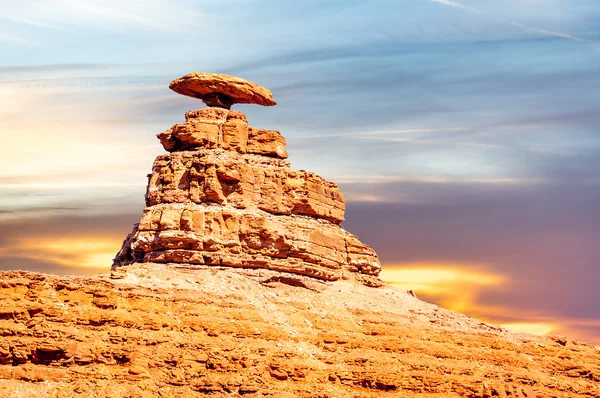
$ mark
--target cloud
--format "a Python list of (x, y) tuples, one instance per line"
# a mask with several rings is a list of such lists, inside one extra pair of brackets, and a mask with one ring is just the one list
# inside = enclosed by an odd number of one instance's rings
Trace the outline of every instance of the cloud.
[[(491, 322), (530, 332), (561, 334), (582, 340), (599, 342), (600, 326), (592, 321), (600, 317), (592, 303), (599, 301), (594, 279), (588, 276), (595, 271), (596, 248), (594, 231), (600, 227), (599, 186), (579, 186), (574, 182), (567, 186), (514, 184), (431, 183), (384, 180), (379, 184), (370, 184), (365, 191), (377, 196), (397, 197), (404, 194), (412, 197), (410, 201), (358, 203), (350, 201), (344, 227), (375, 248), (383, 262), (383, 278), (404, 288), (416, 290), (419, 297)], [(0, 222), (0, 267), (7, 269), (23, 268), (58, 273), (86, 273), (106, 269), (132, 224), (139, 220), (143, 203), (138, 203), (137, 210), (122, 214), (112, 214), (115, 207), (107, 206), (97, 217), (85, 212), (57, 217), (38, 215), (37, 219), (24, 219)]]
[(527, 26), (517, 22), (513, 22), (512, 25), (525, 30), (546, 35), (581, 42), (589, 41), (579, 37), (564, 33), (552, 31), (549, 30), (536, 28)]
[(486, 267), (481, 265), (440, 262), (433, 263), (427, 262), (415, 262), (417, 263), (385, 264), (380, 277), (386, 282), (407, 290), (413, 290), (420, 297), (424, 297), (428, 301), (436, 302), (446, 308), (458, 312), (464, 312), (470, 310), (474, 305), (480, 291), (490, 286), (504, 286), (507, 282), (505, 276), (495, 273), (478, 270)]
[(527, 184), (534, 184), (545, 183), (546, 181), (539, 179), (500, 178), (472, 178), (446, 177), (431, 175), (412, 176), (392, 175), (377, 175), (355, 176), (334, 176), (333, 179), (339, 184), (345, 185), (352, 184), (362, 185), (370, 189), (370, 186), (374, 184), (407, 183), (442, 184), (497, 184), (504, 185)]
[[(40, 41), (40, 46), (9, 46), (0, 73), (0, 122), (5, 152), (0, 160), (1, 243), (5, 239), (3, 266), (62, 268), (105, 261), (109, 248), (96, 248), (79, 256), (69, 256), (69, 242), (79, 242), (70, 229), (86, 236), (81, 242), (120, 242), (141, 213), (144, 187), (153, 157), (163, 152), (153, 135), (182, 120), (184, 112), (201, 104), (168, 91), (168, 81), (197, 68), (237, 74), (270, 88), (279, 104), (275, 109), (240, 105), (253, 126), (278, 129), (287, 137), (293, 167), (314, 171), (338, 183), (350, 200), (345, 226), (376, 248), (385, 264), (408, 264), (453, 265), (459, 271), (438, 284), (454, 284), (470, 270), (480, 276), (498, 275), (504, 282), (478, 286), (469, 311), (505, 324), (530, 323), (560, 328), (556, 319), (565, 320), (593, 334), (597, 327), (581, 321), (600, 316), (592, 304), (600, 300), (594, 286), (598, 217), (600, 160), (598, 133), (600, 80), (596, 69), (597, 54), (574, 42), (594, 34), (597, 23), (588, 11), (532, 9), (524, 15), (522, 2), (515, 0), (513, 10), (502, 4), (463, 1), (413, 2), (311, 2), (300, 8), (276, 1), (177, 3), (160, 0), (141, 2), (47, 0), (15, 2), (3, 9), (2, 29), (11, 36)], [(129, 214), (126, 223), (103, 226), (102, 217), (110, 218), (115, 209)], [(27, 258), (29, 245), (46, 257)], [(543, 312), (556, 314), (553, 319), (533, 316)]]
[(304, 135), (298, 139), (302, 139), (327, 138), (335, 137), (358, 138), (363, 138), (376, 137), (389, 135), (421, 133), (442, 132), (449, 132), (466, 131), (467, 129), (463, 127), (450, 127), (448, 128), (421, 128), (407, 129), (385, 130), (379, 130), (359, 132), (324, 134), (312, 134)]
[(13, 35), (9, 35), (0, 33), (0, 43), (15, 44), (26, 44), (28, 41), (20, 37)]
[(122, 211), (134, 211), (143, 209), (145, 184), (94, 184), (80, 185), (68, 183), (64, 184), (48, 184), (44, 185), (36, 184), (15, 184), (0, 186), (3, 194), (0, 200), (0, 206), (3, 210), (0, 214), (0, 221), (31, 220), (53, 216), (61, 216), (67, 218), (73, 215), (77, 216), (86, 215), (93, 216), (111, 214), (117, 206)]
[(19, 269), (32, 270), (49, 273), (87, 275), (109, 270), (114, 257), (120, 248), (123, 240), (130, 231), (134, 222), (139, 222), (142, 206), (139, 212), (117, 214), (105, 213), (101, 215), (67, 215), (51, 217), (41, 215), (34, 219), (25, 219), (0, 221), (0, 270)]
[(448, 6), (465, 10), (476, 13), (480, 13), (482, 12), (478, 10), (461, 4), (453, 1), (447, 0), (431, 0), (432, 2), (442, 4)]
[[(468, 296), (467, 314), (502, 324), (527, 323), (553, 325), (553, 333), (562, 333), (578, 338), (600, 342), (600, 327), (591, 325), (585, 333), (577, 326), (600, 318), (599, 308), (593, 304), (600, 300), (595, 277), (600, 251), (595, 241), (600, 227), (600, 184), (570, 178), (558, 183), (530, 184), (467, 184), (458, 182), (441, 184), (408, 181), (350, 186), (341, 184), (342, 190), (386, 198), (388, 201), (349, 202), (343, 226), (377, 251), (385, 270), (405, 269), (406, 289), (411, 283), (433, 292), (440, 286), (452, 286), (465, 275), (463, 288)], [(450, 307), (453, 295), (459, 298), (461, 293), (449, 288), (448, 294), (424, 296)], [(469, 271), (487, 281), (485, 275), (497, 275), (504, 282), (479, 285), (468, 276)], [(419, 276), (419, 268), (425, 269), (422, 281), (412, 278), (411, 273)], [(435, 288), (420, 284), (430, 279)], [(434, 270), (443, 270), (437, 278)], [(396, 282), (404, 278), (400, 272)]]
[(122, 68), (124, 65), (104, 64), (99, 64), (82, 63), (80, 64), (60, 64), (38, 65), (28, 65), (6, 66), (0, 66), (0, 73), (6, 76), (9, 76), (13, 74), (22, 72), (39, 73), (46, 76), (50, 73), (60, 71), (74, 72), (96, 70), (108, 70), (116, 68)]
[(489, 13), (473, 8), (464, 5), (460, 3), (448, 0), (429, 0), (432, 2), (456, 8), (483, 15), (491, 19), (510, 25), (514, 26), (522, 30), (548, 36), (570, 40), (578, 42), (588, 42), (590, 41), (570, 34), (529, 26), (519, 22), (507, 22), (506, 20)]
[(88, 269), (86, 268), (105, 269), (111, 264), (116, 253), (115, 250), (121, 240), (117, 239), (104, 238), (99, 237), (83, 238), (70, 237), (66, 238), (47, 237), (46, 239), (39, 237), (31, 238), (16, 242), (12, 245), (12, 249), (20, 250), (27, 250), (29, 253), (28, 258), (32, 260), (38, 260), (49, 261), (60, 264), (66, 267)]
[(48, 0), (37, 2), (26, 0), (20, 2), (4, 6), (0, 20), (5, 20), (13, 23), (27, 25), (34, 28), (60, 30), (70, 30), (74, 28), (87, 28), (94, 27), (119, 31), (125, 31), (133, 29), (158, 30), (165, 32), (182, 32), (192, 26), (197, 27), (199, 23), (205, 26), (210, 22), (205, 15), (192, 9), (181, 7), (165, 0), (139, 1), (135, 0), (124, 3), (120, 1), (110, 0), (100, 3), (90, 0)]
[(0, 271), (21, 270), (59, 275), (76, 275), (80, 276), (87, 275), (95, 275), (101, 272), (105, 272), (110, 269), (105, 266), (100, 268), (83, 268), (80, 266), (69, 266), (59, 262), (55, 262), (51, 260), (40, 258), (29, 258), (21, 256), (16, 256), (2, 255), (0, 252)]
[(502, 305), (502, 303), (488, 302), (483, 298), (485, 292), (494, 289), (501, 289), (511, 291), (510, 287), (516, 277), (500, 270), (492, 270), (489, 265), (473, 263), (453, 263), (440, 261), (434, 262), (384, 263), (380, 277), (386, 282), (405, 290), (413, 290), (417, 297), (428, 302), (433, 302), (444, 308), (473, 316), (484, 321), (496, 324), (502, 327), (521, 332), (539, 335), (565, 335), (571, 338), (600, 344), (600, 321), (553, 314), (548, 312), (545, 316), (539, 311), (533, 311), (517, 306)]

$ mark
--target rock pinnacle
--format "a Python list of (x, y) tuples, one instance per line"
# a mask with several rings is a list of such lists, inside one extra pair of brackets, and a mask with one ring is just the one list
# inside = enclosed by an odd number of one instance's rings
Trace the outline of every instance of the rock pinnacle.
[(233, 103), (251, 103), (268, 106), (275, 105), (269, 90), (237, 77), (204, 73), (191, 73), (172, 82), (170, 88), (178, 93), (202, 99), (209, 107), (186, 112), (186, 120), (157, 135), (167, 153), (156, 157), (150, 176), (146, 196), (146, 207), (140, 221), (126, 239), (113, 264), (114, 268), (139, 263), (162, 263), (183, 265), (190, 268), (211, 267), (259, 268), (321, 280), (355, 279), (371, 286), (382, 285), (378, 277), (381, 267), (375, 251), (340, 226), (344, 219), (346, 199), (336, 185), (311, 172), (291, 169), (287, 159), (286, 140), (278, 131), (252, 127), (243, 112), (227, 109)]

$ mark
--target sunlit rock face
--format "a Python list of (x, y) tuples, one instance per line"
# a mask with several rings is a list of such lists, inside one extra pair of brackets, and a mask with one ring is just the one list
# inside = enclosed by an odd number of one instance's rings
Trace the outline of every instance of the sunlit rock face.
[(542, 397), (597, 397), (600, 393), (600, 352), (591, 345), (559, 337), (532, 336), (506, 330), (424, 302), (405, 291), (389, 286), (372, 288), (352, 280), (324, 282), (317, 279), (261, 269), (201, 267), (192, 269), (148, 262), (117, 268), (109, 274), (92, 277), (62, 277), (17, 271), (0, 273), (0, 397), (205, 397), (438, 397), (502, 397), (519, 398)]
[(379, 273), (381, 268), (376, 253), (339, 225), (344, 219), (346, 199), (336, 185), (311, 172), (291, 169), (284, 137), (277, 131), (251, 127), (243, 113), (229, 108), (233, 103), (252, 103), (269, 106), (275, 104), (269, 91), (255, 84), (231, 76), (195, 73), (176, 80), (169, 86), (178, 93), (203, 99), (210, 107), (187, 112), (183, 123), (179, 123), (157, 136), (168, 154), (156, 157), (148, 184), (144, 214), (114, 260), (113, 268), (138, 263), (175, 263), (191, 266), (208, 265), (247, 268), (261, 268), (309, 276), (328, 281), (355, 278), (369, 285), (380, 286)]

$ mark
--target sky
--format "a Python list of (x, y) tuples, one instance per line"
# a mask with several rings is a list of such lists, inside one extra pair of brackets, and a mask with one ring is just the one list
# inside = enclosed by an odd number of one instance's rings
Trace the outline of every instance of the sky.
[(121, 242), (141, 216), (146, 180), (154, 157), (165, 152), (154, 135), (183, 120), (185, 111), (203, 106), (196, 100), (174, 94), (168, 88), (169, 81), (192, 71), (226, 73), (245, 78), (270, 89), (279, 105), (269, 108), (239, 104), (253, 126), (280, 130), (287, 139), (292, 168), (313, 171), (338, 184), (348, 199), (345, 227), (379, 252), (385, 281), (416, 292), (418, 297), (487, 321), (536, 334), (558, 334), (600, 345), (600, 128), (600, 3), (596, 0), (477, 0), (265, 1), (245, 0), (187, 1), (0, 0), (0, 270), (19, 269), (80, 276), (108, 270)]

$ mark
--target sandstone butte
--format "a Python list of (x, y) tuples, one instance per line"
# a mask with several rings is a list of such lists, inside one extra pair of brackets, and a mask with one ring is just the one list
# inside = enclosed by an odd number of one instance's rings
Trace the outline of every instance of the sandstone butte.
[(413, 294), (385, 284), (379, 278), (380, 264), (374, 251), (340, 226), (344, 218), (346, 200), (335, 185), (310, 172), (290, 170), (284, 137), (277, 131), (250, 127), (243, 113), (229, 109), (233, 103), (275, 104), (268, 90), (242, 79), (201, 73), (175, 80), (171, 85), (176, 92), (207, 100), (209, 107), (186, 113), (186, 120), (157, 135), (168, 154), (157, 156), (149, 179), (144, 214), (124, 241), (110, 272), (94, 277), (55, 276), (21, 271), (2, 272), (0, 288), (0, 397), (191, 397), (195, 396), (296, 397), (600, 397), (600, 352), (592, 345), (558, 336), (535, 336), (507, 330), (418, 300)]

